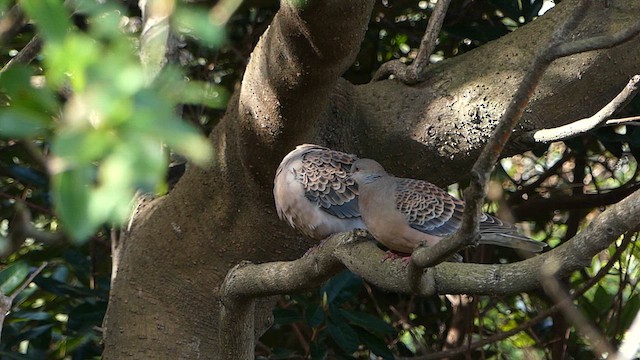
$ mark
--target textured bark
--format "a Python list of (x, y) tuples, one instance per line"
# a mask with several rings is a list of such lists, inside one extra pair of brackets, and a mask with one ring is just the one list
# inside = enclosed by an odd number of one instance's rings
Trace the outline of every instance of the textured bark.
[[(113, 285), (106, 323), (105, 358), (216, 358), (225, 344), (217, 344), (219, 307), (216, 290), (231, 267), (244, 260), (259, 263), (297, 258), (313, 243), (278, 221), (271, 194), (273, 176), (280, 159), (298, 143), (313, 142), (379, 159), (385, 167), (398, 176), (423, 177), (442, 185), (460, 179), (473, 163), (524, 74), (536, 49), (547, 41), (554, 28), (574, 2), (567, 0), (538, 20), (513, 33), (476, 50), (430, 67), (425, 83), (410, 87), (393, 80), (355, 86), (339, 78), (352, 62), (362, 40), (374, 1), (310, 1), (302, 9), (285, 2), (253, 53), (240, 90), (232, 98), (225, 116), (209, 137), (216, 152), (214, 161), (207, 170), (190, 167), (171, 193), (140, 211), (121, 251), (120, 268)], [(535, 129), (561, 125), (594, 113), (618, 93), (631, 76), (640, 72), (640, 38), (609, 50), (589, 52), (553, 62), (515, 134)], [(575, 36), (579, 38), (616, 31), (635, 21), (640, 10), (640, 0), (594, 4)], [(439, 290), (454, 293), (466, 290), (464, 281), (447, 281), (477, 268), (445, 264), (435, 271)], [(258, 304), (255, 332), (259, 334), (269, 325), (270, 306), (268, 301)], [(509, 267), (498, 271), (504, 292), (529, 288), (533, 284), (509, 284)], [(557, 253), (563, 260), (586, 262), (579, 249), (567, 248)], [(471, 272), (466, 285), (480, 289), (488, 281)], [(511, 142), (510, 152), (526, 150), (521, 143)]]

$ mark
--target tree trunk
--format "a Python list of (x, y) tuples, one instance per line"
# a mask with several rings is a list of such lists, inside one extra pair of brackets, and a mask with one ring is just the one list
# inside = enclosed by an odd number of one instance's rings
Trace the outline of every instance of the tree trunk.
[[(456, 181), (469, 169), (511, 98), (537, 49), (548, 41), (557, 25), (576, 2), (567, 0), (536, 21), (500, 39), (475, 50), (430, 67), (426, 82), (410, 87), (393, 80), (354, 86), (339, 77), (352, 64), (364, 35), (374, 1), (309, 1), (301, 8), (285, 1), (253, 52), (240, 90), (232, 97), (226, 115), (210, 136), (216, 155), (209, 169), (190, 167), (171, 193), (141, 210), (125, 240), (105, 322), (105, 358), (215, 358), (224, 344), (217, 344), (219, 307), (216, 290), (231, 267), (244, 260), (258, 263), (298, 258), (314, 243), (277, 219), (271, 189), (275, 170), (282, 157), (297, 144), (311, 142), (377, 159), (395, 175), (425, 178), (440, 185)], [(631, 76), (640, 72), (640, 39), (608, 50), (594, 51), (558, 60), (549, 68), (513, 138), (524, 131), (561, 125), (592, 114), (619, 92)], [(575, 39), (616, 32), (636, 20), (640, 10), (640, 0), (595, 3), (577, 30)], [(270, 303), (261, 305), (255, 331), (260, 334), (269, 326)], [(528, 145), (512, 141), (508, 152), (526, 151)]]

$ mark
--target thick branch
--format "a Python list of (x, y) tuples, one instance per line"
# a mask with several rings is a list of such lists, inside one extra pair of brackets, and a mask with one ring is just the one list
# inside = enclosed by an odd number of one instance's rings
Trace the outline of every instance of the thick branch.
[(620, 202), (611, 206), (599, 216), (584, 230), (566, 243), (547, 253), (517, 263), (498, 265), (443, 263), (421, 274), (421, 287), (415, 291), (409, 284), (409, 269), (397, 261), (380, 262), (384, 254), (374, 243), (362, 240), (360, 236), (355, 237), (349, 233), (338, 234), (331, 237), (321, 246), (296, 261), (259, 264), (244, 264), (233, 269), (227, 277), (221, 288), (221, 298), (252, 297), (297, 292), (315, 287), (342, 269), (342, 264), (371, 283), (385, 290), (400, 293), (415, 293), (425, 296), (436, 294), (512, 294), (538, 287), (541, 278), (533, 275), (548, 264), (559, 262), (558, 276), (564, 276), (588, 264), (593, 256), (610, 245), (618, 237), (636, 226), (636, 221), (640, 213), (640, 192), (637, 191)]
[(592, 257), (607, 247), (621, 235), (636, 227), (636, 220), (640, 214), (640, 191), (635, 193), (606, 210), (585, 229), (566, 243), (547, 253), (516, 263), (501, 265), (443, 263), (414, 275), (415, 268), (403, 266), (402, 262), (381, 262), (383, 254), (371, 241), (363, 242), (361, 236), (348, 233), (337, 234), (331, 237), (321, 246), (296, 261), (259, 264), (241, 264), (230, 271), (221, 287), (220, 296), (223, 307), (220, 324), (228, 330), (237, 331), (238, 338), (245, 339), (228, 348), (225, 359), (236, 359), (240, 356), (252, 358), (253, 344), (252, 338), (255, 301), (256, 297), (285, 293), (297, 292), (312, 288), (342, 269), (342, 264), (365, 280), (387, 291), (402, 293), (414, 293), (424, 296), (436, 294), (511, 294), (529, 290), (540, 286), (543, 279), (540, 269), (551, 267), (558, 268), (557, 275), (563, 277), (589, 264)]
[[(339, 78), (353, 62), (365, 32), (374, 2), (370, 0), (346, 1), (327, 1), (313, 0), (302, 3), (297, 1), (283, 1), (280, 8), (268, 30), (264, 33), (252, 54), (243, 79), (240, 100), (240, 111), (248, 122), (247, 127), (260, 145), (270, 147), (283, 137), (300, 136), (300, 132), (310, 128), (314, 119), (322, 115), (329, 103), (330, 96)], [(260, 159), (265, 156), (264, 148), (256, 146), (256, 158), (249, 158), (259, 167), (265, 165)], [(293, 145), (282, 141), (283, 152)], [(331, 26), (327, 26), (327, 19), (331, 19)]]

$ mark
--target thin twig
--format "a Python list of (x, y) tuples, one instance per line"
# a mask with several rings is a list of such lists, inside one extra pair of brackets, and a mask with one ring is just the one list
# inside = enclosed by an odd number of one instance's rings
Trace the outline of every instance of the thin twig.
[(513, 202), (517, 201), (520, 202), (525, 194), (529, 194), (537, 188), (547, 179), (556, 173), (557, 170), (572, 157), (573, 157), (573, 153), (568, 148), (564, 150), (562, 157), (558, 160), (550, 167), (538, 176), (536, 180), (529, 184), (524, 185), (521, 189), (515, 191), (510, 197), (515, 200)]
[(32, 223), (31, 214), (25, 205), (21, 202), (16, 202), (15, 204), (16, 212), (14, 217), (9, 223), (8, 229), (10, 242), (10, 246), (6, 249), (0, 252), (0, 257), (6, 256), (12, 253), (20, 247), (28, 237), (36, 242), (45, 245), (50, 246), (64, 243), (67, 239), (65, 235), (61, 232), (56, 232), (42, 231), (36, 228)]
[(605, 124), (608, 125), (619, 125), (623, 124), (628, 125), (640, 125), (640, 123), (636, 123), (634, 122), (640, 121), (640, 116), (631, 116), (633, 117), (628, 117), (616, 119), (611, 119), (607, 120)]
[(424, 77), (425, 70), (429, 62), (429, 58), (435, 49), (437, 44), (437, 40), (443, 24), (447, 10), (451, 1), (452, 0), (439, 0), (436, 4), (434, 9), (429, 19), (425, 33), (422, 39), (418, 53), (414, 61), (411, 65), (415, 70), (418, 80)]
[(27, 64), (34, 60), (42, 48), (43, 43), (42, 39), (40, 35), (36, 34), (23, 49), (19, 51), (17, 55), (12, 58), (5, 66), (0, 69), (0, 74), (6, 71), (16, 64)]
[(554, 128), (537, 130), (524, 135), (526, 137), (530, 137), (533, 142), (538, 143), (547, 143), (556, 141), (569, 139), (593, 130), (608, 123), (607, 120), (618, 110), (628, 103), (635, 95), (640, 88), (640, 75), (634, 75), (631, 79), (619, 94), (593, 116), (575, 121), (569, 124)]
[(555, 210), (561, 210), (584, 209), (609, 205), (622, 199), (634, 192), (640, 189), (640, 182), (636, 182), (628, 185), (609, 190), (605, 192), (569, 195), (556, 195), (548, 198), (540, 197), (532, 198), (511, 208), (512, 212), (516, 218), (521, 219), (531, 216)]
[(43, 262), (33, 273), (31, 273), (27, 279), (9, 296), (7, 296), (0, 291), (0, 337), (3, 326), (5, 318), (11, 308), (12, 304), (15, 299), (41, 272), (47, 265), (47, 262)]
[(385, 79), (392, 75), (396, 76), (399, 80), (408, 85), (412, 85), (424, 81), (426, 76), (426, 69), (429, 64), (429, 59), (437, 44), (437, 40), (443, 24), (445, 16), (451, 0), (438, 0), (428, 22), (426, 30), (421, 41), (418, 53), (412, 64), (408, 66), (397, 60), (386, 62), (378, 69), (372, 79), (374, 81)]
[(25, 19), (24, 14), (22, 10), (18, 5), (14, 5), (10, 10), (6, 12), (0, 20), (0, 45), (4, 45), (16, 35), (20, 30), (24, 24)]
[(578, 331), (590, 340), (598, 358), (606, 357), (614, 352), (614, 348), (603, 335), (585, 316), (571, 301), (571, 297), (554, 276), (554, 271), (548, 268), (542, 270), (545, 274), (545, 279), (543, 282), (543, 286), (546, 292), (556, 303), (565, 317), (571, 321)]
[(582, 52), (614, 47), (632, 39), (640, 33), (640, 20), (626, 29), (611, 35), (603, 35), (561, 44), (557, 45), (553, 50), (552, 55), (555, 59), (571, 55)]
[(31, 273), (29, 277), (22, 283), (20, 287), (13, 292), (9, 297), (10, 301), (13, 302), (19, 293), (21, 293), (40, 273), (48, 264), (48, 262), (44, 262), (32, 273)]

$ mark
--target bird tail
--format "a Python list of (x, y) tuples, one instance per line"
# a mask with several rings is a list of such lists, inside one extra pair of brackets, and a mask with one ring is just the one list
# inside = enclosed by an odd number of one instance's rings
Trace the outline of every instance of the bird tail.
[(498, 233), (492, 234), (487, 234), (481, 233), (481, 237), (479, 243), (482, 244), (493, 245), (523, 250), (536, 253), (544, 251), (543, 250), (548, 244), (537, 241), (518, 235)]
[(541, 252), (548, 245), (545, 243), (536, 241), (522, 235), (518, 234), (517, 229), (512, 225), (503, 222), (499, 219), (493, 216), (487, 214), (483, 214), (484, 216), (480, 223), (480, 244), (486, 244), (519, 249), (531, 252)]

